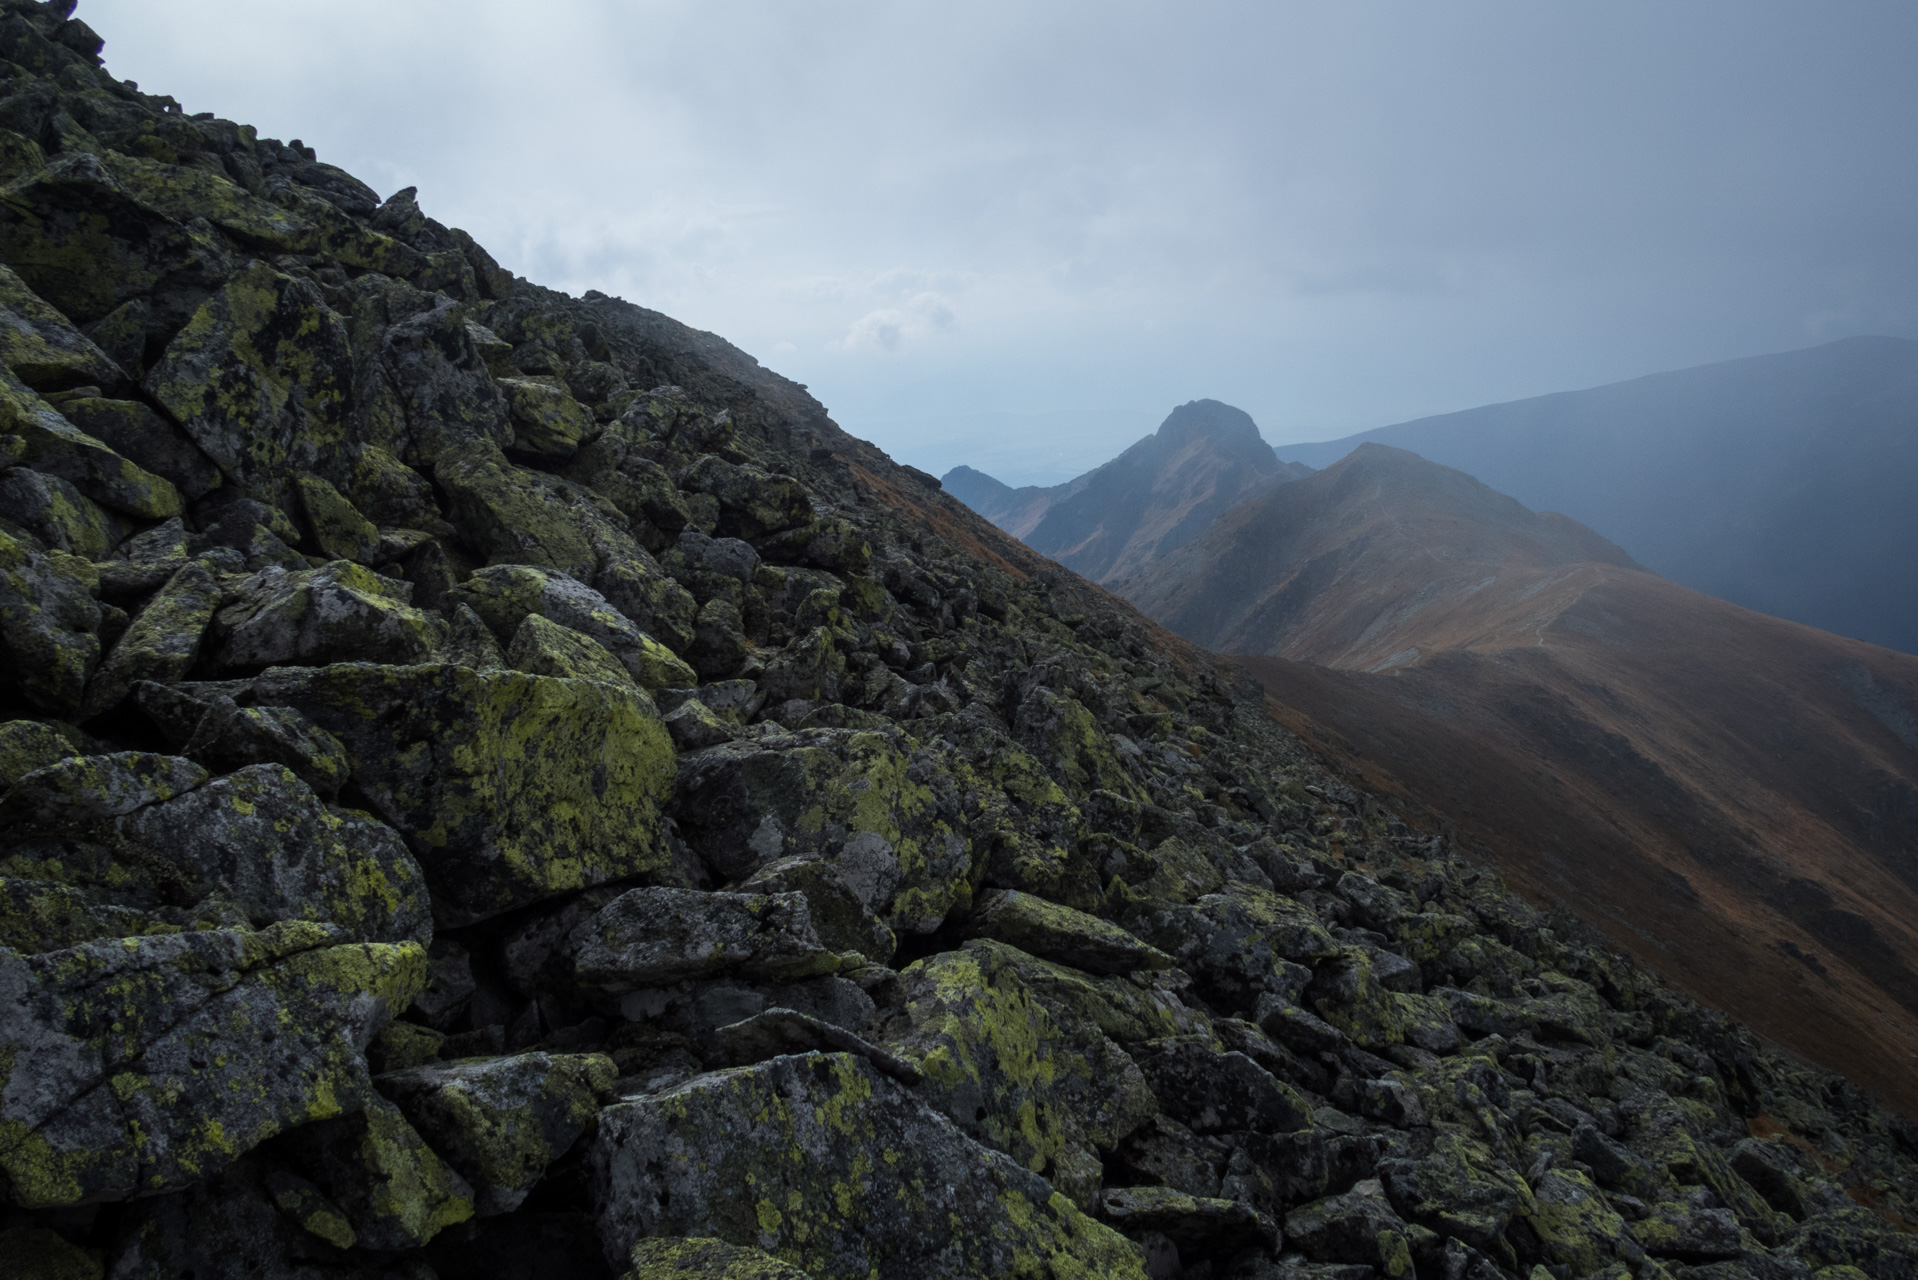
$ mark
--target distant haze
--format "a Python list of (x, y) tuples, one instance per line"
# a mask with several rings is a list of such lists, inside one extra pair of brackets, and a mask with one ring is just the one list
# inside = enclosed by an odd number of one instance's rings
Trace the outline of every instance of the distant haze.
[(1918, 126), (1918, 6), (1899, 0), (1810, 5), (1757, 0), (1560, 5), (1484, 0), (1443, 4), (931, 4), (550, 0), (279, 0), (82, 0), (116, 74), (317, 150), (387, 192), (414, 184), (428, 213), (471, 230), (515, 271), (575, 292), (597, 287), (718, 332), (815, 391), (845, 427), (936, 475), (964, 461), (1013, 484), (1059, 481), (1097, 465), (1152, 429), (1169, 405), (1211, 396), (1248, 410), (1273, 441), (1327, 438), (1388, 422), (1868, 332), (1918, 337), (1918, 168), (1907, 161)]

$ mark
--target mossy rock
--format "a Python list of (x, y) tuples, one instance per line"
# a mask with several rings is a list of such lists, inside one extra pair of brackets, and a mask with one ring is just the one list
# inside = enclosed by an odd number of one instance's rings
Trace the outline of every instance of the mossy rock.
[(115, 708), (141, 680), (176, 683), (189, 672), (199, 657), (202, 639), (221, 601), (221, 588), (213, 573), (197, 561), (180, 568), (144, 606), (114, 646), (88, 685), (82, 713), (87, 718)]
[(24, 467), (16, 467), (0, 471), (0, 509), (4, 509), (12, 522), (47, 547), (90, 561), (103, 559), (121, 535), (112, 516), (68, 480)]
[(811, 1280), (808, 1273), (755, 1247), (730, 1245), (720, 1239), (645, 1239), (635, 1245), (629, 1258), (630, 1269), (623, 1273), (620, 1280)]
[(630, 673), (597, 640), (535, 614), (529, 614), (521, 623), (505, 653), (506, 665), (529, 673), (556, 677), (598, 680), (637, 690), (639, 686)]
[(513, 426), (513, 450), (548, 462), (562, 462), (573, 456), (596, 427), (593, 415), (564, 389), (538, 380), (516, 378), (500, 380), (499, 385), (507, 400)]
[(301, 1128), (277, 1142), (278, 1151), (323, 1189), (361, 1247), (379, 1250), (412, 1249), (428, 1243), (440, 1231), (474, 1216), (472, 1190), (421, 1137), (395, 1105), (375, 1094), (356, 1112)]
[(813, 928), (806, 900), (801, 894), (708, 893), (664, 886), (648, 886), (621, 895), (573, 932), (578, 980), (590, 989), (613, 994), (669, 986), (691, 979), (728, 976), (765, 981), (789, 981), (836, 972), (843, 965), (839, 955), (823, 945)]
[(422, 662), (433, 656), (446, 636), (446, 626), (437, 616), (410, 606), (411, 584), (385, 577), (349, 561), (334, 561), (320, 568), (290, 572), (277, 566), (263, 569), (237, 588), (235, 600), (219, 611), (216, 654), (221, 665), (240, 668), (353, 661), (398, 664)]
[(642, 874), (667, 864), (660, 812), (674, 785), (674, 748), (655, 711), (640, 693), (601, 683), (437, 664), (403, 667), (340, 664), (318, 669), (277, 668), (256, 681), (253, 698), (261, 705), (290, 705), (344, 743), (351, 758), (353, 780), (383, 819), (403, 833), (425, 870), (437, 917), (446, 924), (466, 923), (606, 881)]
[(886, 1046), (919, 1067), (926, 1079), (918, 1094), (953, 1118), (964, 1131), (1036, 1171), (1046, 1170), (1056, 1186), (1081, 1203), (1089, 1203), (1101, 1180), (1099, 1152), (1108, 1151), (1159, 1109), (1138, 1066), (1091, 1022), (1058, 1018), (1022, 979), (1016, 951), (996, 942), (974, 941), (961, 951), (940, 953), (905, 969), (905, 1019)]
[(101, 349), (77, 329), (62, 313), (38, 297), (12, 269), (0, 264), (0, 361), (28, 385), (42, 390), (91, 385), (98, 387), (114, 386), (127, 380), (124, 372)]
[(648, 690), (689, 687), (698, 680), (694, 670), (610, 603), (604, 595), (569, 575), (524, 564), (504, 564), (481, 569), (448, 595), (453, 606), (467, 605), (486, 622), (502, 645), (511, 645), (528, 618), (535, 615), (593, 640), (615, 659), (639, 686)]
[(598, 1115), (599, 1098), (610, 1091), (617, 1071), (611, 1060), (603, 1056), (529, 1053), (506, 1058), (480, 1059), (421, 1066), (379, 1077), (378, 1086), (475, 1189), (477, 1210), (483, 1214), (506, 1213), (518, 1208), (552, 1162), (566, 1154)]
[(345, 327), (313, 282), (281, 274), (263, 263), (254, 263), (211, 296), (172, 340), (145, 382), (146, 389), (229, 478), (276, 493), (297, 473), (337, 476), (346, 466), (347, 425), (353, 377), (351, 352)]
[(708, 1237), (759, 1248), (813, 1276), (909, 1275), (934, 1278), (1015, 1277), (1024, 1280), (1142, 1280), (1146, 1273), (1135, 1245), (1086, 1216), (1042, 1178), (968, 1139), (951, 1121), (853, 1055), (807, 1053), (698, 1077), (672, 1090), (606, 1107), (588, 1156), (607, 1254), (625, 1258), (643, 1237)]
[(63, 552), (42, 553), (0, 531), (0, 659), (4, 659), (5, 679), (31, 704), (56, 715), (72, 715), (78, 710), (101, 647), (96, 634), (102, 617), (89, 580), (98, 581), (88, 566)]
[(29, 772), (79, 754), (70, 738), (55, 725), (33, 720), (15, 720), (0, 724), (0, 791), (8, 788)]
[(67, 1205), (172, 1190), (211, 1176), (278, 1132), (360, 1106), (370, 1090), (358, 1046), (413, 997), (425, 980), (425, 951), (416, 944), (335, 945), (339, 932), (317, 923), (277, 924), (257, 933), (227, 929), (110, 940), (39, 955), (0, 952), (0, 988), (8, 991), (8, 1040), (0, 1057), (0, 1163), (16, 1203), (30, 1207)]
[(967, 930), (974, 936), (992, 938), (1038, 956), (1093, 973), (1118, 974), (1141, 969), (1165, 969), (1173, 967), (1172, 958), (1113, 923), (1027, 893), (1000, 891), (984, 896), (977, 904)]
[(372, 563), (380, 557), (380, 538), (378, 528), (329, 482), (319, 476), (303, 475), (295, 477), (294, 483), (313, 541), (323, 555), (331, 559)]

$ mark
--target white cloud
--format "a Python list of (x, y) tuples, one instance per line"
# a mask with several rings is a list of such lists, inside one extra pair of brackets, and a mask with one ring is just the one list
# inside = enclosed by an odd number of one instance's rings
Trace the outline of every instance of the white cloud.
[(869, 312), (852, 323), (840, 345), (849, 350), (870, 350), (897, 351), (907, 340), (916, 340), (953, 325), (955, 316), (952, 306), (942, 295), (927, 291), (915, 294), (901, 307), (880, 308)]

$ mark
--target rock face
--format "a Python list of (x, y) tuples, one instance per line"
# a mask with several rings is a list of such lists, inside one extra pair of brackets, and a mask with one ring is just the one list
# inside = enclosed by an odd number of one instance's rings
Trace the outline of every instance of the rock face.
[(1910, 1276), (1918, 1132), (1846, 1083), (1786, 1061), (1560, 919), (1542, 917), (1425, 824), (1333, 778), (1224, 668), (1033, 553), (835, 426), (807, 395), (717, 339), (598, 293), (574, 300), (518, 280), (403, 191), (385, 200), (313, 155), (112, 80), (71, 5), (0, 0), (0, 487), (0, 1258), (11, 1275), (334, 1279), (576, 1276), (1097, 1277)]

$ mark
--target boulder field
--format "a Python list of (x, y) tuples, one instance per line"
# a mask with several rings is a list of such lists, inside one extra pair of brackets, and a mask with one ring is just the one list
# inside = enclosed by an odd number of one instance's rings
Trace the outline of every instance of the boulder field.
[(1842, 1079), (1801, 1066), (1617, 955), (1574, 919), (1533, 909), (1429, 827), (1329, 774), (1232, 673), (965, 511), (931, 480), (841, 433), (811, 397), (716, 338), (599, 293), (574, 300), (518, 279), (402, 191), (385, 199), (314, 154), (113, 79), (72, 4), (0, 0), (0, 1235), (6, 1277), (454, 1280), (464, 1277), (1024, 1277), (1900, 1279), (1918, 1268), (1918, 1130)]

